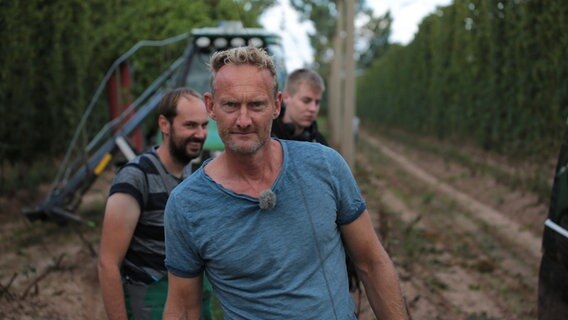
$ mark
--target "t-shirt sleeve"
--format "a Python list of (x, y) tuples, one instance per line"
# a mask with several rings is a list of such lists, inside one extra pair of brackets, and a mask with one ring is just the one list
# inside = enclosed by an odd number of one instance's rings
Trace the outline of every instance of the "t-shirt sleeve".
[(145, 175), (141, 168), (132, 164), (127, 164), (119, 170), (114, 180), (109, 192), (109, 196), (110, 196), (116, 193), (123, 193), (128, 194), (135, 198), (139, 204), (140, 208), (144, 208), (144, 204), (147, 202), (146, 196), (148, 193), (148, 188)]
[(174, 190), (167, 203), (164, 214), (165, 242), (165, 251), (166, 255), (165, 264), (169, 272), (177, 276), (186, 278), (198, 276), (202, 273), (204, 267), (203, 262), (191, 238), (191, 223), (186, 221), (187, 217), (184, 208), (184, 199), (178, 199), (181, 197)]
[(337, 224), (342, 225), (349, 224), (358, 218), (366, 209), (366, 205), (356, 181), (348, 165), (341, 155), (334, 150), (329, 149), (327, 150), (332, 150), (328, 155), (328, 159), (330, 174), (333, 180), (334, 187), (336, 194), (337, 216)]

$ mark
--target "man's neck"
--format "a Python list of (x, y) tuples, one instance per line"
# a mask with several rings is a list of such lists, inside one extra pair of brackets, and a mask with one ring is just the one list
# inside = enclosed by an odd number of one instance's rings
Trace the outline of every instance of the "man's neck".
[(291, 119), (287, 119), (286, 115), (282, 120), (283, 123), (288, 126), (292, 126), (294, 129), (293, 136), (297, 136), (301, 134), (301, 133), (306, 129), (294, 123)]
[(238, 154), (231, 151), (227, 150), (213, 162), (205, 168), (207, 174), (214, 180), (226, 188), (236, 192), (245, 194), (256, 197), (263, 191), (271, 187), (280, 171), (283, 157), (281, 144), (275, 140), (271, 139), (257, 153), (249, 155)]
[(297, 136), (301, 135), (305, 129), (306, 128), (293, 124), (294, 128), (294, 135)]
[(163, 143), (158, 146), (156, 152), (161, 162), (167, 171), (172, 175), (178, 178), (181, 178), (185, 165), (180, 163), (174, 159), (168, 151), (167, 146)]

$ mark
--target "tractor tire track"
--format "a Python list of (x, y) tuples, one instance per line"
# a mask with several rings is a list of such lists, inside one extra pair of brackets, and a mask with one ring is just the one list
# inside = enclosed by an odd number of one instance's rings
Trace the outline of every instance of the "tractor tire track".
[[(368, 153), (358, 152), (357, 163), (363, 170), (363, 176), (373, 196), (377, 196), (378, 204), (369, 205), (371, 212), (386, 211), (393, 213), (406, 227), (420, 229), (432, 243), (428, 249), (433, 252), (415, 258), (414, 260), (427, 259), (437, 261), (435, 267), (418, 261), (400, 263), (398, 256), (392, 256), (399, 271), (409, 308), (415, 319), (468, 319), (472, 316), (489, 317), (484, 319), (516, 319), (533, 318), (536, 306), (523, 305), (524, 300), (534, 300), (536, 289), (536, 267), (540, 253), (540, 242), (538, 238), (501, 213), (469, 195), (456, 189), (420, 168), (399, 153), (386, 146), (380, 138), (363, 133), (361, 138), (374, 149)], [(399, 184), (403, 184), (399, 178), (401, 173), (411, 176), (420, 192), (433, 192), (451, 205), (455, 203), (456, 207), (449, 219), (436, 220), (439, 216), (425, 213), (433, 208), (423, 208), (396, 192)], [(463, 242), (464, 247), (472, 248), (473, 260), (451, 255), (456, 242)], [(377, 169), (377, 165), (369, 159), (378, 152), (391, 164), (384, 168)], [(483, 247), (484, 238), (478, 235), (489, 233), (488, 238), (501, 243), (490, 250)], [(499, 291), (512, 291), (508, 297)], [(515, 291), (523, 291), (519, 296), (515, 296)], [(378, 221), (379, 226), (386, 221)], [(407, 241), (402, 237), (401, 242)]]
[(412, 163), (404, 157), (391, 149), (381, 142), (380, 138), (366, 134), (362, 134), (364, 138), (381, 152), (389, 157), (405, 170), (425, 183), (455, 200), (462, 207), (473, 214), (478, 218), (495, 228), (497, 232), (519, 247), (523, 249), (532, 259), (537, 260), (541, 258), (540, 245), (540, 239), (528, 231), (525, 230), (517, 223), (496, 210), (480, 202), (466, 194), (441, 181)]

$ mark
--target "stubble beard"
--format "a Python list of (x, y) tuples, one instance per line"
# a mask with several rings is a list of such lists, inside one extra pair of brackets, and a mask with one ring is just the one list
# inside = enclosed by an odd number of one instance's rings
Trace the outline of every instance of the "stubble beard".
[(262, 146), (266, 143), (266, 140), (262, 141), (255, 142), (253, 145), (247, 146), (238, 145), (234, 142), (230, 142), (227, 144), (227, 148), (236, 153), (240, 154), (249, 155), (254, 154), (259, 150), (263, 147)]
[(250, 155), (254, 154), (260, 150), (266, 143), (270, 139), (270, 134), (262, 135), (258, 135), (258, 140), (253, 142), (248, 143), (247, 145), (243, 145), (233, 141), (230, 139), (230, 135), (226, 130), (222, 135), (224, 141), (227, 148), (233, 152), (239, 154), (246, 155)]

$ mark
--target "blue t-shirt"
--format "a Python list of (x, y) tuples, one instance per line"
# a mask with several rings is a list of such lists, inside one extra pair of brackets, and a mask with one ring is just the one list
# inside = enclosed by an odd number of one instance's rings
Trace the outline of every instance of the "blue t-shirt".
[(358, 218), (367, 207), (349, 168), (341, 156), (333, 149), (314, 143), (280, 140), (283, 151), (283, 162), (279, 175), (271, 189), (277, 196), (275, 208), (260, 210), (258, 199), (231, 191), (214, 182), (203, 170), (204, 166), (174, 189), (167, 204), (165, 215), (166, 253), (166, 266), (171, 273), (180, 277), (195, 277), (205, 270), (227, 319), (355, 319), (353, 302), (349, 293), (344, 251), (338, 225), (347, 224)]

